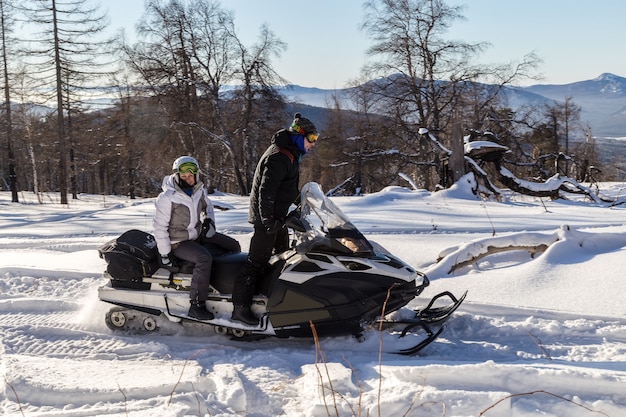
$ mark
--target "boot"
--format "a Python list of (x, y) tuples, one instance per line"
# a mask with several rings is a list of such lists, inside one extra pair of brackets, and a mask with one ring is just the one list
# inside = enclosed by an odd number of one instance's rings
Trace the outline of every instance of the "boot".
[(259, 267), (248, 259), (235, 281), (232, 295), (233, 309), (231, 320), (236, 321), (255, 326), (259, 325), (259, 320), (252, 312), (250, 307), (252, 302), (255, 288), (256, 278)]
[(214, 320), (214, 314), (207, 310), (206, 307), (205, 302), (195, 299), (190, 301), (190, 308), (187, 316), (200, 320)]
[(253, 314), (251, 310), (250, 305), (234, 305), (233, 311), (232, 313), (231, 320), (236, 321), (242, 322), (249, 325), (255, 325), (255, 326), (259, 324), (259, 319)]

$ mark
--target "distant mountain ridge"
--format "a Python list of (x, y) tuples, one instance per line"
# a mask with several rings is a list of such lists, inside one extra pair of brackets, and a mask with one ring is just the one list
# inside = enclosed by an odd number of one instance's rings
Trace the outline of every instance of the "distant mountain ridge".
[(571, 96), (574, 102), (581, 107), (581, 120), (589, 122), (594, 136), (607, 137), (619, 137), (626, 138), (626, 78), (608, 73), (604, 73), (595, 79), (560, 85), (535, 85), (523, 88), (525, 90), (555, 100), (563, 101), (567, 96)]
[[(516, 109), (525, 104), (537, 104), (550, 103), (557, 101), (563, 102), (566, 97), (572, 97), (573, 102), (581, 108), (581, 121), (591, 127), (593, 135), (602, 138), (622, 138), (626, 140), (626, 78), (608, 73), (603, 73), (595, 79), (559, 85), (555, 84), (540, 84), (523, 87), (506, 87), (503, 94), (512, 108)], [(348, 98), (351, 89), (329, 89), (311, 88), (294, 85), (289, 85), (280, 88), (281, 93), (285, 95), (289, 101), (319, 107), (332, 107), (334, 95), (341, 100)]]
[[(581, 107), (581, 122), (591, 127), (593, 136), (603, 140), (619, 138), (626, 146), (626, 78), (609, 73), (604, 73), (594, 79), (566, 84), (540, 84), (523, 87), (505, 87), (502, 92), (510, 107), (516, 109), (523, 105), (532, 105), (551, 104), (555, 101), (563, 102), (567, 96), (571, 96), (575, 104)], [(282, 86), (276, 89), (285, 96), (291, 107), (309, 106), (309, 111), (316, 111), (322, 113), (326, 110), (334, 107), (334, 96), (345, 105), (349, 104), (349, 99), (352, 88), (338, 89), (325, 89), (295, 85)], [(111, 106), (116, 100), (105, 87), (99, 95), (84, 99), (94, 109), (101, 109)], [(54, 108), (41, 105), (28, 104), (36, 114), (46, 114), (54, 112)]]

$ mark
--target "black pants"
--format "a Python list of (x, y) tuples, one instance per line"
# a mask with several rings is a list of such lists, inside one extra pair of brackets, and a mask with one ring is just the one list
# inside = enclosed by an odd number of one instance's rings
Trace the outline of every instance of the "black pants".
[(204, 238), (202, 242), (205, 247), (215, 256), (224, 254), (229, 253), (237, 253), (241, 252), (241, 246), (237, 240), (229, 236), (225, 235), (221, 233), (215, 233), (215, 235), (210, 238)]
[(190, 294), (190, 299), (203, 301), (208, 299), (211, 270), (213, 257), (207, 248), (195, 241), (188, 240), (179, 243), (173, 251), (173, 255), (180, 259), (192, 262), (195, 264), (193, 269), (192, 276)]
[(240, 245), (238, 241), (226, 235), (217, 232), (212, 238), (202, 240), (202, 244), (198, 241), (186, 241), (180, 242), (173, 252), (174, 256), (183, 260), (189, 261), (195, 264), (193, 269), (190, 293), (190, 299), (196, 299), (203, 301), (208, 298), (213, 256), (229, 252), (233, 253), (241, 251)]
[(265, 227), (260, 223), (254, 225), (254, 233), (251, 239), (247, 262), (245, 264), (234, 282), (233, 297), (233, 304), (238, 305), (249, 305), (252, 300), (257, 282), (272, 255), (285, 251), (289, 248), (289, 237), (287, 228), (283, 228), (277, 234), (271, 234), (267, 233)]

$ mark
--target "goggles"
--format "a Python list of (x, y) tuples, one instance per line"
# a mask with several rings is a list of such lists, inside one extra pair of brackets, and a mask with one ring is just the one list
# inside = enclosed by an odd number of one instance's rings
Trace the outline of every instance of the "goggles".
[(310, 143), (313, 143), (317, 141), (319, 137), (319, 134), (317, 133), (309, 133), (305, 136), (306, 140)]
[(179, 166), (178, 171), (179, 174), (191, 173), (192, 174), (197, 174), (199, 170), (198, 166), (190, 162), (186, 162)]

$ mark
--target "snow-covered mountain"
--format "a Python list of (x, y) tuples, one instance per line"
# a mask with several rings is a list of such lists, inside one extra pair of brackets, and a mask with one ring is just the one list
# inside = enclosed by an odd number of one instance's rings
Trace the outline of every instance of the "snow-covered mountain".
[(594, 135), (608, 137), (626, 137), (626, 78), (609, 73), (605, 73), (594, 79), (561, 85), (535, 85), (524, 88), (525, 91), (531, 92), (547, 98), (562, 101), (568, 96), (572, 97), (574, 103), (581, 107), (581, 117), (583, 121), (588, 121), (593, 130)]
[[(626, 78), (608, 73), (604, 73), (594, 79), (566, 84), (540, 84), (523, 87), (508, 87), (502, 90), (510, 108), (516, 109), (524, 105), (533, 105), (552, 104), (555, 100), (562, 102), (568, 97), (572, 97), (574, 103), (581, 107), (581, 119), (582, 123), (591, 127), (593, 135), (603, 140), (611, 140), (611, 138), (620, 138), (626, 141)], [(323, 89), (290, 84), (277, 89), (292, 103), (301, 104), (322, 109), (334, 107), (337, 99), (344, 108), (350, 108), (350, 95), (353, 88), (333, 89)], [(98, 109), (109, 106), (117, 100), (107, 93), (100, 92), (96, 97), (90, 97), (88, 103), (92, 109)], [(50, 113), (52, 109), (41, 105), (37, 113)], [(325, 124), (320, 120), (321, 125)]]
[[(626, 138), (626, 78), (611, 74), (605, 73), (594, 79), (559, 85), (545, 85), (541, 84), (524, 87), (508, 87), (503, 91), (509, 104), (514, 109), (526, 104), (532, 105), (551, 103), (555, 100), (563, 102), (566, 97), (572, 97), (574, 103), (581, 107), (581, 121), (591, 126), (594, 136), (606, 138), (615, 137)], [(289, 85), (281, 88), (281, 92), (288, 97), (289, 101), (320, 107), (328, 107), (332, 105), (335, 96), (341, 100), (349, 97), (350, 88), (342, 89), (328, 89), (310, 88), (294, 85)]]

